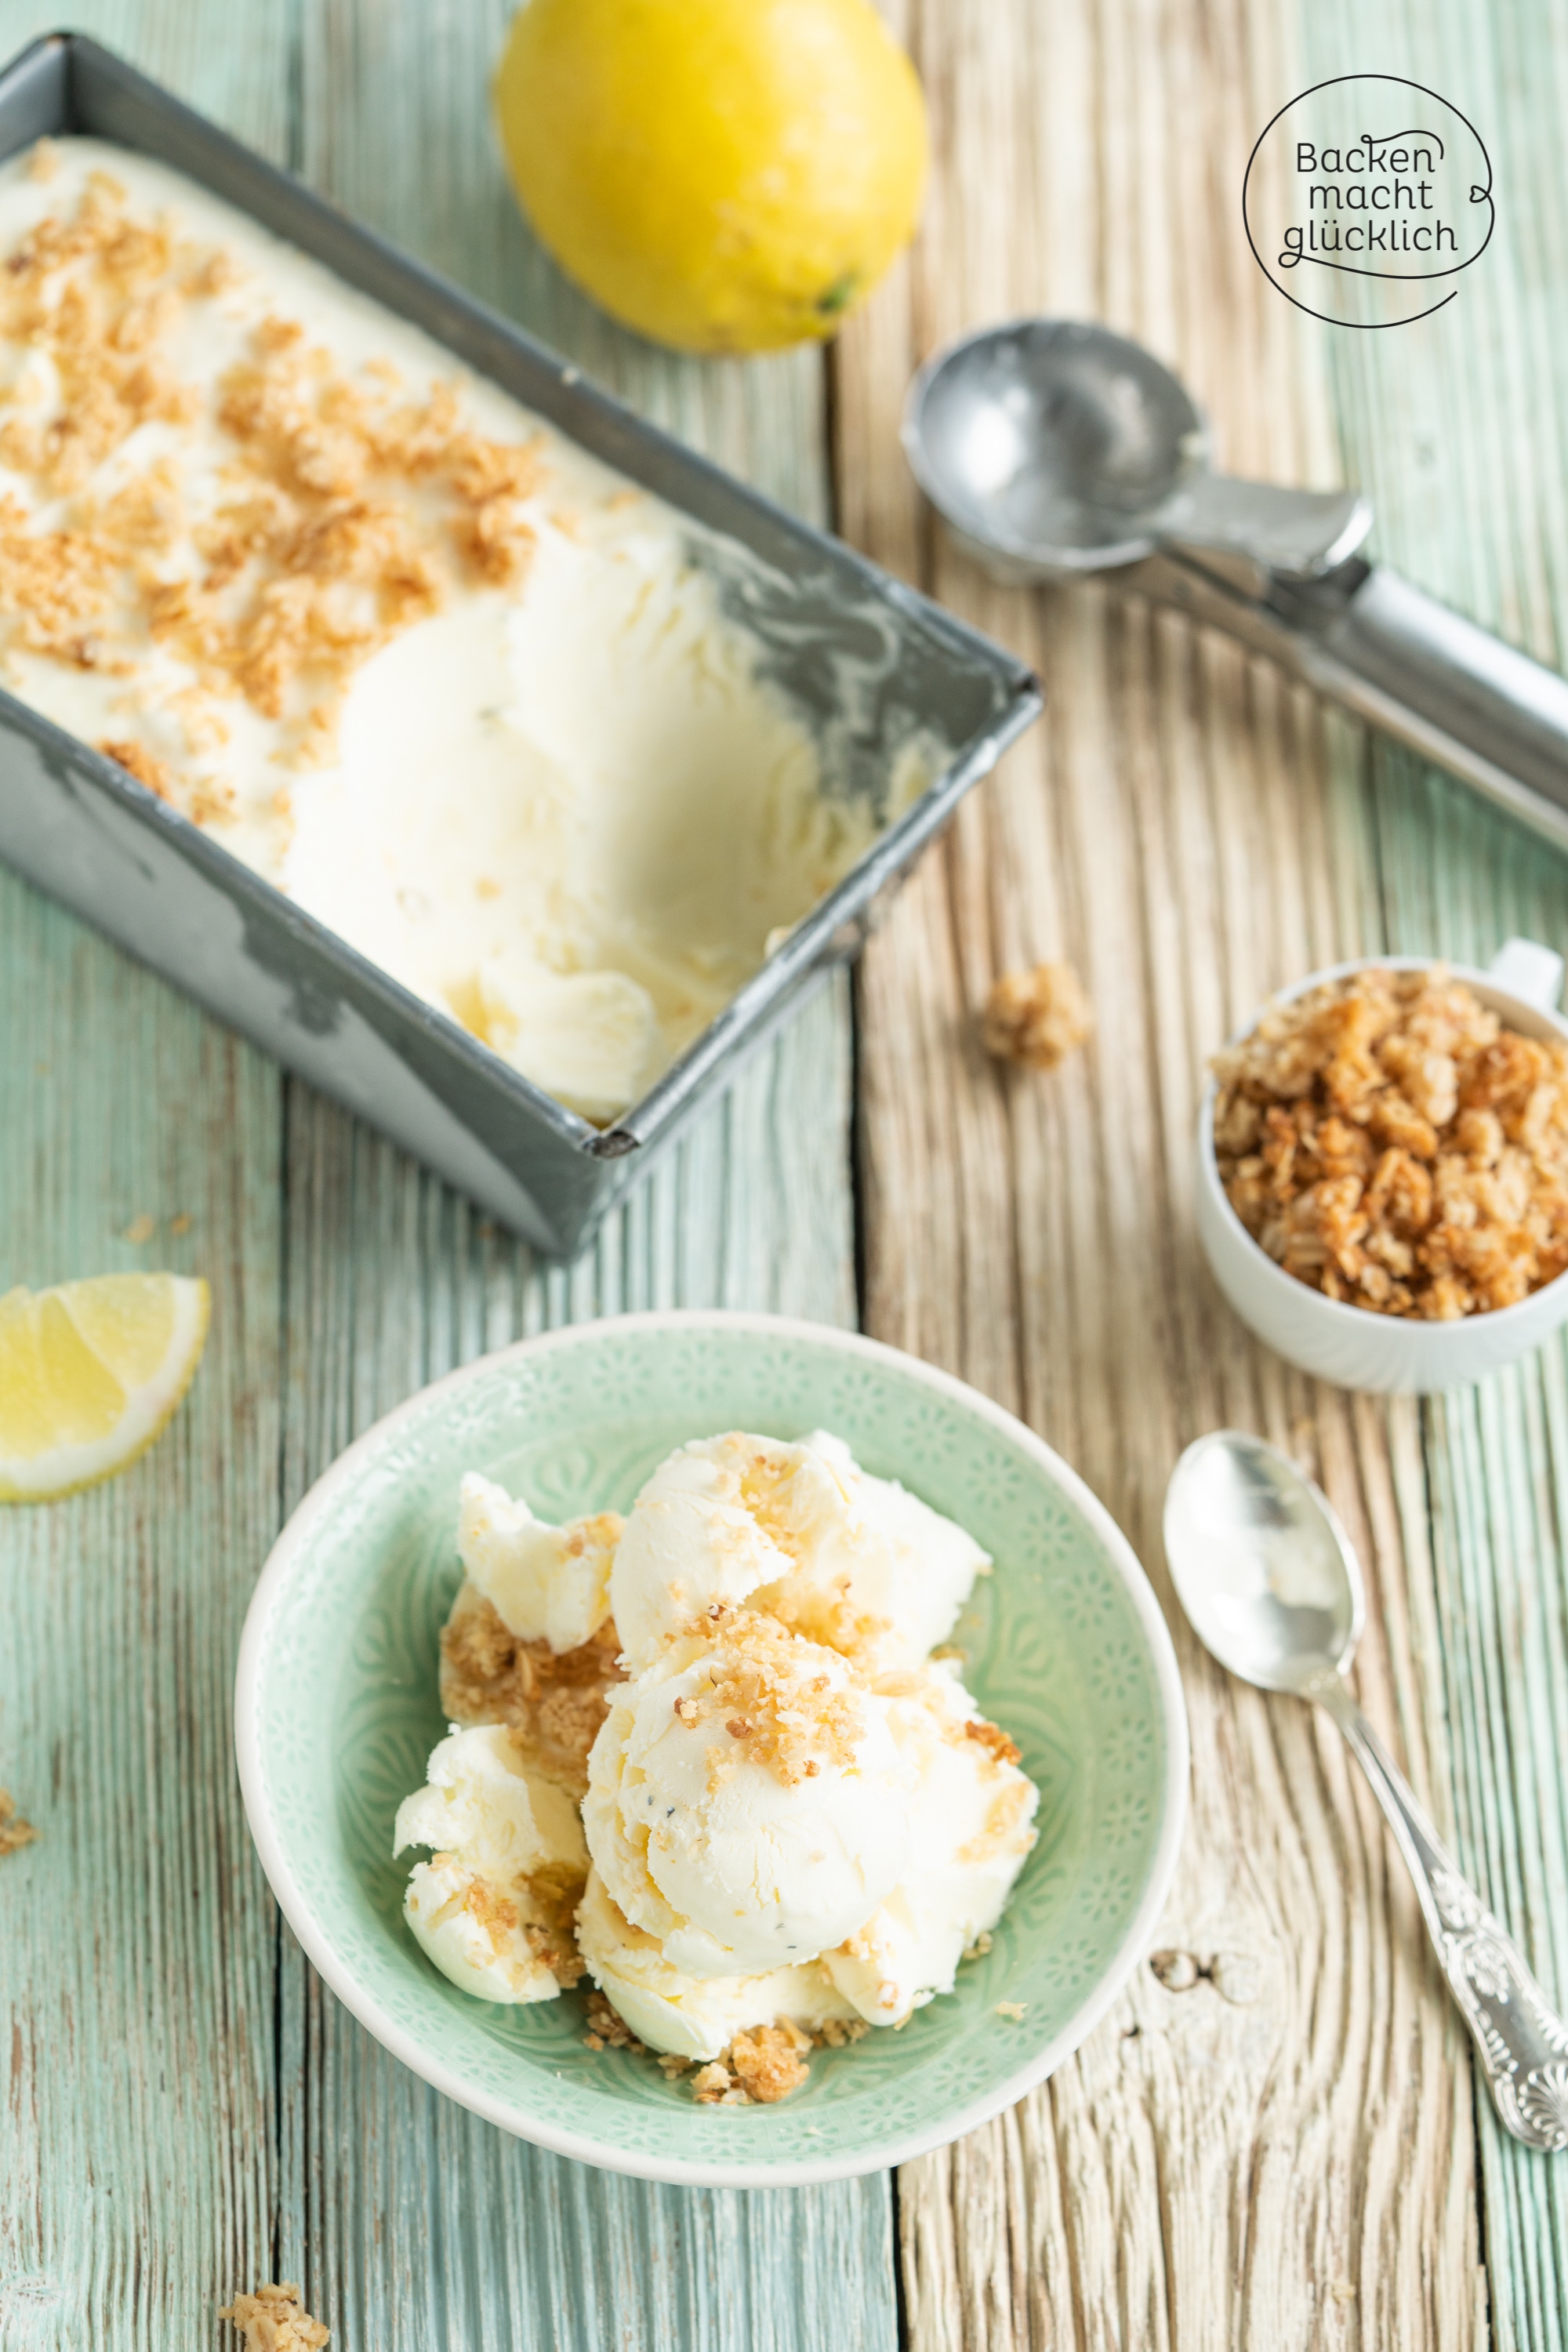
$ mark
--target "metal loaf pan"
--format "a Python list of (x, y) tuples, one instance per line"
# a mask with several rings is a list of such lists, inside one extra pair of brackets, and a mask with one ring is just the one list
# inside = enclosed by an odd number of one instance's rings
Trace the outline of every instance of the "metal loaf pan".
[(1036, 681), (1013, 658), (826, 535), (813, 531), (582, 381), (577, 371), (495, 313), (350, 221), (90, 40), (67, 32), (38, 40), (0, 73), (0, 157), (48, 134), (89, 133), (154, 156), (239, 208), (448, 348), (585, 448), (689, 516), (725, 590), (724, 546), (734, 551), (733, 601), (767, 647), (764, 664), (818, 732), (842, 789), (885, 793), (894, 748), (921, 728), (944, 744), (940, 773), (638, 1105), (605, 1132), (558, 1105), (443, 1013), (416, 998), (108, 760), (0, 691), (0, 856), (289, 1066), (399, 1141), (549, 1255), (573, 1255), (649, 1158), (825, 969), (858, 950), (873, 907), (1040, 708)]

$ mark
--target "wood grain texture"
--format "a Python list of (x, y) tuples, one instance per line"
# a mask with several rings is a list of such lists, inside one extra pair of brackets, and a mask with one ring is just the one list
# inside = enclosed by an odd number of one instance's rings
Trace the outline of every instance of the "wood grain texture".
[[(913, 263), (841, 343), (836, 400), (846, 525), (859, 542), (1008, 641), (1044, 675), (1048, 715), (921, 873), (863, 968), (861, 1065), (868, 1328), (975, 1379), (1063, 1448), (1112, 1507), (1163, 1590), (1158, 1509), (1179, 1446), (1222, 1422), (1263, 1428), (1319, 1469), (1361, 1545), (1373, 1588), (1360, 1693), (1552, 1978), (1551, 1940), (1568, 1949), (1561, 1797), (1550, 1766), (1566, 1699), (1555, 1459), (1563, 1354), (1426, 1412), (1316, 1390), (1250, 1344), (1208, 1282), (1191, 1228), (1188, 1155), (1205, 1055), (1269, 989), (1315, 965), (1384, 943), (1485, 958), (1515, 928), (1561, 941), (1563, 861), (1226, 645), (1107, 589), (1005, 594), (952, 555), (915, 509), (889, 432), (910, 367), (976, 320), (1033, 310), (1105, 318), (1174, 360), (1215, 419), (1221, 456), (1234, 469), (1324, 483), (1348, 456), (1384, 514), (1383, 546), (1421, 580), (1552, 655), (1551, 565), (1560, 451), (1544, 457), (1539, 523), (1520, 468), (1552, 394), (1542, 259), (1521, 231), (1437, 339), (1319, 332), (1271, 292), (1244, 245), (1237, 198), (1251, 139), (1280, 103), (1320, 75), (1380, 66), (1500, 110), (1494, 154), (1520, 144), (1549, 193), (1561, 178), (1549, 75), (1531, 87), (1517, 26), (1479, 28), (1475, 11), (1381, 16), (1371, 57), (1363, 11), (1315, 9), (1302, 46), (1284, 11), (1250, 1), (1121, 0), (1098, 6), (913, 0), (898, 14), (935, 105), (937, 184)], [(1009, 2118), (902, 2176), (900, 2211), (911, 2340), (918, 2347), (1466, 2346), (1556, 2343), (1564, 2238), (1555, 2169), (1525, 2160), (1484, 2122), (1486, 2279), (1468, 2056), (1379, 1821), (1325, 1727), (1229, 1685), (1180, 1633), (1194, 1731), (1194, 1822), (1161, 1940), (1207, 1969), (1180, 1993), (1146, 1970), (1077, 2060)], [(993, 1070), (975, 1050), (972, 1016), (995, 971), (1063, 952), (1084, 972), (1100, 1016), (1093, 1051), (1049, 1081)], [(1516, 437), (1493, 431), (1491, 400), (1502, 375)]]
[[(1195, 1259), (1185, 1171), (1203, 1058), (1269, 986), (1331, 956), (1384, 944), (1484, 958), (1511, 930), (1568, 940), (1568, 867), (1452, 785), (1184, 624), (1098, 589), (1026, 599), (992, 589), (935, 541), (896, 456), (897, 412), (917, 357), (970, 321), (1031, 306), (1109, 318), (1182, 365), (1235, 468), (1372, 488), (1385, 555), (1548, 658), (1560, 658), (1568, 453), (1547, 425), (1563, 351), (1565, 0), (1474, 11), (1226, 0), (895, 0), (934, 100), (939, 164), (923, 243), (845, 339), (835, 378), (838, 512), (850, 537), (1014, 644), (1046, 674), (1051, 711), (910, 890), (861, 987), (866, 1266), (872, 1328), (990, 1389), (1083, 1467), (1160, 1578), (1158, 1506), (1178, 1445), (1224, 1420), (1265, 1428), (1321, 1472), (1363, 1551), (1372, 1591), (1361, 1695), (1552, 1984), (1568, 1939), (1568, 1800), (1550, 1760), (1568, 1738), (1568, 1356), (1560, 1346), (1480, 1390), (1423, 1408), (1358, 1403), (1296, 1379), (1240, 1335)], [(0, 873), (0, 1284), (155, 1260), (211, 1274), (218, 1307), (202, 1381), (167, 1440), (121, 1483), (47, 1511), (0, 1516), (0, 1770), (45, 1834), (0, 1872), (0, 2343), (51, 2351), (212, 2343), (216, 2303), (269, 2270), (300, 2275), (342, 2347), (888, 2347), (896, 2336), (887, 2185), (743, 2198), (651, 2190), (537, 2155), (423, 2090), (331, 2001), (276, 1923), (245, 1833), (226, 1743), (232, 1656), (250, 1583), (281, 1514), (353, 1434), (432, 1375), (521, 1333), (629, 1305), (716, 1302), (853, 1318), (847, 1030), (842, 993), (820, 999), (568, 1271), (541, 1271), (458, 1198)], [(1185, 1992), (1142, 1970), (1116, 2014), (1042, 2094), (901, 2182), (904, 2286), (914, 2347), (1563, 2347), (1568, 2181), (1472, 2115), (1466, 2057), (1379, 1823), (1325, 1727), (1235, 1688), (1183, 1643), (1194, 1738), (1194, 1822), (1162, 1941), (1203, 1969)], [(81, 0), (79, 21), (354, 210), (512, 310), (653, 415), (817, 519), (828, 499), (818, 362), (689, 367), (619, 334), (566, 287), (521, 231), (492, 158), (482, 97), (505, 0)], [(1240, 239), (1240, 165), (1260, 122), (1316, 75), (1362, 67), (1412, 73), (1473, 112), (1500, 169), (1500, 237), (1440, 330), (1320, 336), (1268, 291)], [(1093, 1053), (1050, 1082), (1003, 1077), (975, 1055), (969, 1017), (994, 970), (1065, 950), (1090, 981), (1101, 1027)], [(0, 53), (54, 22), (47, 8), (0, 0)], [(119, 1238), (140, 1213), (160, 1221), (146, 1249)]]
[[(1568, 164), (1560, 131), (1568, 80), (1568, 13), (1558, 0), (1538, 0), (1524, 11), (1394, 8), (1381, 24), (1378, 64), (1451, 96), (1479, 125), (1506, 189), (1493, 245), (1448, 310), (1410, 335), (1328, 336), (1331, 401), (1348, 469), (1375, 490), (1380, 554), (1409, 575), (1560, 668), (1568, 647), (1568, 447), (1552, 424), (1567, 357), (1561, 290), (1568, 278)], [(1483, 1386), (1430, 1404), (1421, 1417), (1435, 1580), (1431, 1648), (1449, 1731), (1454, 1816), (1461, 1854), (1524, 1942), (1549, 1992), (1568, 2003), (1568, 1800), (1559, 1762), (1568, 1710), (1568, 1601), (1563, 1530), (1568, 1524), (1568, 1359), (1561, 1341)], [(1376, 817), (1376, 859), (1385, 936), (1391, 947), (1485, 961), (1506, 936), (1523, 933), (1568, 952), (1568, 863), (1390, 743), (1363, 747)], [(1483, 2217), (1493, 2340), (1501, 2352), (1562, 2352), (1568, 2340), (1568, 2177), (1510, 2141), (1480, 2102)], [(1307, 80), (1360, 61), (1364, 42), (1347, 0), (1303, 16)]]
[[(215, 1277), (213, 1328), (196, 1391), (153, 1455), (116, 1483), (46, 1509), (6, 1508), (0, 1524), (0, 1770), (40, 1838), (5, 1864), (0, 1912), (0, 2342), (8, 2347), (195, 2342), (214, 2291), (267, 2243), (277, 2173), (272, 2137), (274, 1921), (235, 1787), (228, 1730), (234, 1654), (256, 1567), (275, 1528), (279, 1440), (279, 1105), (277, 1077), (261, 1059), (8, 875), (0, 877), (0, 1287), (153, 1263)], [(141, 1216), (157, 1219), (156, 1237), (139, 1249), (121, 1236)]]
[[(218, 2303), (264, 2274), (298, 2276), (347, 2352), (626, 2346), (887, 2352), (897, 2334), (889, 2181), (761, 2196), (659, 2190), (541, 2155), (445, 2103), (387, 2057), (326, 1994), (275, 1918), (245, 1834), (229, 1752), (229, 1684), (245, 1600), (282, 1514), (354, 1433), (437, 1372), (528, 1332), (632, 1306), (719, 1303), (854, 1319), (847, 991), (835, 983), (750, 1068), (572, 1270), (544, 1269), (404, 1156), (245, 1048), (21, 885), (0, 875), (0, 1279), (42, 1279), (156, 1255), (215, 1277), (215, 1339), (189, 1412), (146, 1463), (97, 1497), (0, 1519), (0, 1605), (17, 1639), (0, 1647), (0, 1769), (44, 1833), (0, 1884), (0, 1972), (16, 2034), (0, 2052), (9, 2134), (0, 2176), (0, 2340), (39, 2349), (211, 2343)], [(222, 9), (189, 4), (82, 7), (77, 18), (353, 210), (526, 320), (640, 406), (816, 520), (827, 504), (820, 359), (705, 368), (668, 359), (615, 331), (559, 279), (522, 231), (493, 155), (485, 89), (507, 9), (359, 0)], [(7, 53), (53, 18), (0, 0), (0, 49)], [(143, 1209), (166, 1221), (140, 1255), (111, 1236)], [(50, 1931), (47, 1903), (79, 1917), (87, 1886), (91, 1939)], [(186, 1242), (166, 1241), (176, 1208), (195, 1216)]]
[[(0, 1884), (0, 2344), (44, 2352), (89, 2343), (143, 2347), (210, 2342), (219, 2294), (266, 2257), (276, 2196), (274, 1914), (244, 1825), (228, 1737), (234, 1655), (254, 1573), (276, 1528), (279, 1413), (280, 1087), (266, 1060), (0, 869), (0, 1287), (153, 1263), (212, 1276), (216, 1307), (204, 1368), (189, 1402), (153, 1454), (119, 1482), (47, 1509), (5, 1509), (0, 1525), (0, 1775), (41, 1832)], [(149, 12), (139, 40), (121, 8), (79, 12), (258, 143), (279, 152), (288, 119), (286, 51), (276, 19), (260, 25), (247, 57), (224, 41), (191, 42), (188, 7)], [(7, 54), (55, 21), (52, 9), (0, 6), (0, 51)], [(121, 1237), (138, 1216), (158, 1221), (154, 1238), (139, 1249)]]

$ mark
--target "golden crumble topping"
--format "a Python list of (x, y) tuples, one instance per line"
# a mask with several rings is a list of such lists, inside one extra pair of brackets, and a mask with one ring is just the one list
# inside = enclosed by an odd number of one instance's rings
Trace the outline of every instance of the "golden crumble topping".
[(985, 1049), (996, 1057), (1043, 1069), (1054, 1068), (1093, 1034), (1093, 1013), (1087, 995), (1073, 968), (1065, 962), (1044, 962), (1029, 970), (1005, 973), (993, 984), (981, 1015), (981, 1034)]
[(527, 1643), (511, 1633), (490, 1601), (467, 1583), (459, 1591), (441, 1637), (440, 1701), (449, 1721), (462, 1725), (503, 1724), (511, 1726), (526, 1760), (580, 1796), (587, 1790), (587, 1754), (608, 1709), (607, 1691), (623, 1679), (616, 1663), (620, 1643), (613, 1620), (606, 1620), (586, 1644), (557, 1654), (544, 1639)]
[[(476, 1878), (471, 1880), (463, 1896), (461, 1907), (489, 1937), (493, 1950), (499, 1951), (506, 1936), (519, 1929), (520, 1915), (516, 1903), (500, 1893), (485, 1880)], [(437, 1863), (450, 1863), (454, 1857), (438, 1853), (435, 1858)]]
[[(116, 577), (114, 560), (105, 546), (78, 531), (32, 531), (25, 508), (13, 497), (0, 497), (0, 609), (12, 617), (7, 646), (38, 653), (85, 670), (110, 667), (103, 634), (110, 621)], [(6, 427), (0, 429), (0, 463), (12, 463)], [(121, 674), (131, 666), (121, 660), (111, 665)]]
[(728, 2065), (752, 2103), (774, 2105), (806, 2082), (809, 2070), (803, 2055), (811, 2046), (809, 2037), (786, 2019), (734, 2037), (727, 2055)]
[[(528, 568), (534, 535), (522, 509), (545, 474), (538, 448), (491, 439), (468, 425), (456, 384), (412, 400), (384, 364), (347, 372), (293, 320), (265, 318), (214, 391), (182, 373), (178, 345), (194, 310), (222, 301), (241, 276), (228, 254), (184, 243), (168, 215), (142, 216), (110, 173), (94, 172), (72, 211), (49, 215), (19, 240), (0, 267), (0, 334), (27, 355), (0, 398), (0, 463), (23, 478), (39, 508), (60, 507), (46, 529), (16, 497), (0, 498), (0, 615), (5, 646), (110, 675), (133, 675), (150, 646), (166, 646), (196, 674), (182, 716), (192, 758), (219, 750), (227, 731), (218, 705), (242, 703), (283, 727), (283, 751), (300, 766), (331, 759), (341, 703), (356, 669), (394, 635), (438, 609), (456, 583), (513, 588)], [(177, 443), (106, 497), (92, 495), (99, 471), (148, 423), (174, 428)], [(143, 755), (161, 774), (153, 786), (203, 823), (224, 811), (221, 776), (198, 793), (184, 767)], [(216, 427), (220, 486), (213, 500), (211, 447), (195, 446)], [(49, 179), (58, 162), (40, 145), (32, 174)], [(120, 741), (104, 748), (140, 774)]]
[(726, 2065), (721, 2060), (711, 2062), (701, 2067), (693, 2078), (693, 2095), (695, 2103), (704, 2105), (749, 2104), (745, 2094), (731, 2076)]
[(808, 1588), (804, 1593), (789, 1591), (783, 1581), (752, 1593), (748, 1603), (753, 1612), (764, 1612), (801, 1636), (854, 1660), (872, 1649), (892, 1629), (890, 1618), (855, 1606), (852, 1578), (847, 1573), (838, 1578), (828, 1593)]
[(744, 1506), (764, 1533), (789, 1559), (797, 1560), (800, 1556), (800, 1538), (789, 1507), (790, 1494), (800, 1465), (784, 1448), (752, 1447), (740, 1474), (740, 1494)]
[(1015, 1765), (1020, 1761), (1021, 1751), (1012, 1738), (995, 1724), (983, 1718), (976, 1717), (967, 1720), (963, 1727), (963, 1735), (965, 1739), (982, 1748), (997, 1764)]
[(98, 748), (108, 757), (115, 761), (148, 789), (167, 801), (174, 797), (172, 773), (167, 764), (135, 740), (104, 740)]
[(523, 1934), (535, 1958), (568, 1989), (580, 1981), (585, 1968), (577, 1948), (574, 1931), (575, 1915), (585, 1888), (585, 1874), (575, 1863), (563, 1860), (543, 1863), (529, 1873), (523, 1883), (537, 1917), (524, 1925)]
[(731, 1612), (716, 1603), (707, 1613), (714, 1648), (698, 1689), (673, 1701), (678, 1719), (691, 1727), (721, 1727), (726, 1742), (709, 1747), (710, 1785), (741, 1759), (763, 1766), (787, 1787), (819, 1775), (825, 1762), (846, 1769), (852, 1765), (866, 1726), (853, 1694), (826, 1671), (817, 1650), (775, 1621), (749, 1612)]
[(813, 2045), (813, 2038), (787, 2019), (781, 2018), (773, 2024), (763, 2024), (735, 2037), (719, 2059), (702, 2066), (693, 2078), (693, 2098), (698, 2105), (774, 2104), (788, 2096), (809, 2078), (805, 2054)]
[(826, 2020), (816, 2032), (813, 2038), (817, 2046), (838, 2048), (851, 2045), (865, 2038), (872, 2030), (868, 2021), (861, 2017), (857, 2016), (845, 2019)]
[(596, 2052), (607, 2048), (626, 2050), (636, 2054), (645, 2054), (646, 2048), (602, 1992), (592, 1990), (587, 1998), (588, 2033), (584, 2037), (586, 2046)]
[[(564, 1992), (569, 1992), (588, 1975), (588, 1964), (578, 1950), (572, 1928), (546, 1928), (542, 1927), (524, 1927), (524, 1942), (542, 1969), (547, 1969)], [(584, 1893), (578, 1883), (578, 1895)]]
[(1404, 1317), (1447, 1320), (1514, 1304), (1568, 1268), (1568, 1045), (1511, 1033), (1444, 968), (1403, 972), (1375, 966), (1268, 1011), (1247, 1038), (1216, 1057), (1215, 1155), (1227, 1195), (1247, 1230), (1288, 1273), (1342, 1302)]
[(0, 1858), (8, 1855), (36, 1840), (38, 1834), (37, 1829), (20, 1814), (9, 1791), (0, 1788)]
[(243, 2333), (245, 2352), (320, 2352), (330, 2341), (330, 2330), (303, 2309), (298, 2283), (260, 2284), (253, 2293), (237, 2295), (233, 2304), (219, 2310), (218, 2318), (231, 2320)]

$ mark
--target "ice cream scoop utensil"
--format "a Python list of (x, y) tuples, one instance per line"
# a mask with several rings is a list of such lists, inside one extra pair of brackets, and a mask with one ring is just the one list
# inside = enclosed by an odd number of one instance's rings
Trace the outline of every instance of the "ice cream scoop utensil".
[(1568, 845), (1568, 683), (1357, 551), (1373, 521), (1370, 502), (1357, 492), (1307, 493), (1221, 476), (1210, 468), (1205, 419), (1177, 378), (1139, 345), (1094, 324), (1031, 318), (972, 334), (939, 353), (914, 378), (904, 414), (903, 442), (914, 476), (962, 544), (992, 572), (1010, 581), (1058, 580), (1138, 564), (1134, 585), (1238, 636), (1506, 805), (1563, 845)]
[(1352, 1698), (1346, 1679), (1365, 1613), (1358, 1559), (1324, 1495), (1280, 1452), (1246, 1433), (1220, 1431), (1199, 1440), (1181, 1456), (1169, 1484), (1164, 1514), (1165, 1549), (1178, 1595), (1197, 1636), (1223, 1666), (1259, 1688), (1318, 1700), (1336, 1722), (1364, 1770), (1411, 1873), (1434, 1945), (1475, 2045), (1503, 2126), (1526, 2146), (1556, 2153), (1568, 2147), (1568, 2026), (1553, 2012), (1514, 1942), (1466, 1881), (1403, 1777)]

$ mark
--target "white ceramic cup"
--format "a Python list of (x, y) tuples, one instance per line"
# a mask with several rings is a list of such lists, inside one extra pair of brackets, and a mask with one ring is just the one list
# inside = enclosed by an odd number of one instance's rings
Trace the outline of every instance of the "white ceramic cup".
[[(1468, 1385), (1536, 1347), (1568, 1318), (1568, 1273), (1512, 1306), (1449, 1322), (1405, 1319), (1335, 1301), (1285, 1272), (1249, 1234), (1226, 1196), (1215, 1154), (1213, 1123), (1218, 1083), (1211, 1078), (1200, 1112), (1197, 1148), (1196, 1215), (1200, 1238), (1215, 1277), (1229, 1304), (1258, 1336), (1301, 1370), (1346, 1388), (1388, 1393), (1428, 1393)], [(1512, 1029), (1529, 1037), (1568, 1039), (1568, 1024), (1556, 1013), (1564, 973), (1562, 957), (1535, 942), (1509, 940), (1486, 971), (1453, 963), (1446, 967)], [(1404, 970), (1428, 970), (1438, 958), (1372, 955), (1312, 973), (1274, 1001), (1286, 1002), (1374, 964)]]

